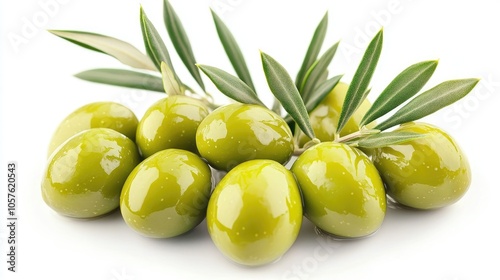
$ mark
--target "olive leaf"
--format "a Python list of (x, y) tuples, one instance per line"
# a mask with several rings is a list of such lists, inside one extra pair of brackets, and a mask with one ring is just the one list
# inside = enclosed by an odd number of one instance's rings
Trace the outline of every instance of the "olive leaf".
[(399, 124), (401, 124), (417, 120), (435, 112), (457, 101), (467, 95), (476, 85), (479, 81), (479, 79), (472, 78), (468, 79), (463, 79), (446, 81), (420, 94), (409, 102), (388, 119), (376, 126), (376, 129), (385, 130)]
[(395, 145), (421, 138), (426, 136), (426, 134), (417, 133), (404, 131), (393, 131), (391, 132), (385, 132), (371, 135), (367, 137), (363, 138), (357, 142), (357, 147), (368, 148), (377, 148), (384, 147), (390, 145)]
[(124, 64), (136, 68), (151, 70), (156, 70), (155, 66), (149, 57), (141, 52), (131, 44), (115, 38), (95, 33), (79, 31), (61, 30), (47, 30), (51, 33), (57, 36), (82, 47), (109, 55), (115, 58)]
[(161, 69), (163, 86), (165, 91), (168, 95), (179, 95), (183, 94), (183, 89), (182, 91), (181, 87), (175, 78), (175, 75), (165, 62), (161, 61)]
[(239, 102), (247, 104), (255, 104), (265, 106), (255, 93), (247, 84), (237, 77), (232, 75), (225, 71), (215, 67), (205, 65), (201, 65), (197, 65), (200, 69), (214, 84), (223, 94)]
[(316, 108), (319, 104), (333, 89), (338, 83), (342, 77), (344, 75), (337, 75), (325, 81), (319, 85), (318, 86), (309, 97), (305, 103), (306, 108), (308, 112), (310, 112)]
[(124, 87), (142, 89), (160, 92), (165, 92), (162, 84), (162, 79), (159, 77), (139, 72), (129, 70), (117, 69), (92, 69), (75, 74), (75, 77), (88, 81), (105, 84)]
[(267, 82), (271, 91), (275, 97), (279, 100), (283, 107), (303, 132), (313, 140), (315, 137), (314, 132), (310, 123), (307, 110), (298, 90), (289, 74), (282, 65), (278, 63), (275, 59), (261, 51), (261, 56), (263, 67)]
[(316, 61), (320, 51), (326, 34), (328, 23), (328, 12), (326, 12), (324, 16), (316, 28), (303, 61), (302, 65), (297, 75), (295, 82), (297, 88), (300, 88), (303, 83), (306, 74), (313, 64)]
[(213, 19), (219, 38), (228, 57), (238, 77), (243, 81), (255, 92), (255, 88), (249, 71), (245, 60), (241, 50), (238, 45), (233, 35), (229, 29), (215, 12), (212, 9), (211, 12)]
[(152, 60), (158, 70), (161, 71), (161, 63), (162, 61), (166, 62), (170, 69), (175, 73), (168, 51), (165, 44), (159, 34), (157, 30), (148, 18), (141, 5), (140, 12), (140, 16), (141, 28), (146, 49), (147, 53)]
[(301, 86), (300, 91), (303, 97), (303, 99), (306, 103), (311, 93), (315, 88), (320, 80), (324, 75), (324, 73), (327, 69), (333, 58), (336, 52), (339, 43), (337, 42), (324, 53), (311, 67), (308, 71)]
[(410, 66), (400, 73), (384, 90), (379, 96), (365, 115), (360, 123), (360, 126), (370, 123), (394, 109), (412, 97), (419, 92), (431, 77), (437, 67), (438, 61), (434, 60), (432, 61), (428, 61), (420, 62)]
[(374, 37), (368, 46), (360, 63), (357, 69), (350, 85), (347, 91), (345, 99), (342, 108), (337, 128), (337, 133), (342, 130), (351, 116), (358, 108), (364, 100), (368, 93), (367, 89), (368, 87), (374, 72), (381, 52), (383, 40), (383, 29), (381, 29)]
[(172, 42), (177, 53), (188, 70), (192, 76), (196, 81), (203, 91), (205, 91), (205, 87), (198, 68), (196, 65), (196, 60), (189, 40), (182, 24), (178, 16), (168, 0), (164, 0), (164, 21), (169, 35)]

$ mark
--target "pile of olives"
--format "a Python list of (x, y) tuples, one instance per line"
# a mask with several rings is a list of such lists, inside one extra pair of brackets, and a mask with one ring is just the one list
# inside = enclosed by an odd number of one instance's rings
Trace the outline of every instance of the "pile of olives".
[[(284, 118), (263, 106), (238, 103), (227, 104), (212, 110), (199, 100), (188, 96), (172, 95), (153, 103), (139, 121), (131, 110), (115, 102), (99, 102), (86, 105), (76, 110), (63, 120), (55, 132), (50, 144), (48, 162), (41, 184), (42, 196), (47, 205), (60, 214), (76, 218), (98, 217), (119, 209), (126, 224), (141, 235), (154, 238), (170, 238), (189, 232), (206, 218), (209, 235), (218, 249), (228, 258), (240, 264), (252, 266), (271, 263), (286, 253), (296, 240), (304, 217), (325, 233), (342, 238), (356, 238), (368, 236), (378, 230), (384, 221), (388, 199), (406, 207), (418, 209), (434, 209), (453, 204), (465, 194), (471, 182), (471, 172), (467, 159), (455, 140), (442, 130), (430, 124), (415, 122), (403, 124), (395, 130), (423, 133), (425, 137), (379, 148), (362, 149), (338, 142), (334, 133), (348, 86), (340, 82), (310, 115), (311, 124), (321, 142), (297, 153), (296, 148), (310, 140), (298, 130), (293, 133)], [(359, 130), (359, 121), (371, 104), (363, 104), (350, 119), (341, 135)], [(219, 173), (225, 174), (221, 180), (215, 180)]]

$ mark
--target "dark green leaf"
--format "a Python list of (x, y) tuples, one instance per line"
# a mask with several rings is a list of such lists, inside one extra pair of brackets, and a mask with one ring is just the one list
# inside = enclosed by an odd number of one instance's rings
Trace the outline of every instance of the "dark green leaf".
[(215, 67), (204, 65), (197, 65), (223, 94), (239, 102), (247, 104), (256, 104), (264, 106), (264, 105), (258, 98), (255, 92), (245, 83), (241, 79)]
[(308, 112), (310, 112), (317, 107), (322, 100), (329, 94), (338, 83), (342, 77), (344, 75), (338, 75), (327, 80), (320, 84), (313, 92), (305, 103), (306, 108)]
[(457, 101), (467, 95), (475, 86), (480, 81), (477, 79), (462, 79), (458, 80), (454, 80), (446, 81), (422, 93), (409, 102), (388, 119), (376, 126), (377, 129), (384, 130), (399, 124), (401, 124), (417, 120), (435, 112)]
[(124, 64), (136, 68), (151, 70), (156, 70), (155, 66), (149, 57), (130, 44), (121, 40), (111, 37), (99, 34), (79, 31), (57, 30), (48, 30), (53, 34), (66, 40), (85, 48), (112, 56)]
[(215, 12), (212, 9), (211, 11), (214, 22), (219, 38), (230, 61), (238, 77), (242, 80), (255, 92), (255, 88), (249, 71), (243, 55), (234, 37), (229, 29)]
[(297, 75), (295, 83), (297, 88), (300, 88), (306, 75), (306, 74), (313, 64), (316, 61), (320, 51), (326, 34), (328, 23), (328, 12), (324, 16), (318, 25), (315, 31), (312, 39), (310, 43), (301, 67)]
[(362, 119), (360, 126), (371, 122), (379, 118), (411, 98), (420, 91), (430, 78), (437, 66), (438, 61), (426, 61), (415, 64), (407, 68), (396, 77), (384, 90), (375, 101), (369, 110)]
[(300, 89), (301, 95), (303, 96), (303, 100), (307, 103), (307, 101), (314, 90), (319, 83), (320, 79), (322, 78), (333, 58), (337, 49), (339, 43), (337, 42), (325, 52), (317, 62), (312, 65), (310, 70), (306, 75), (304, 79), (303, 83)]
[(160, 92), (165, 92), (162, 83), (162, 79), (159, 77), (139, 72), (127, 70), (117, 69), (93, 69), (91, 70), (84, 71), (74, 75), (77, 77), (84, 80), (99, 83), (124, 87), (142, 89)]
[(402, 131), (394, 131), (390, 132), (385, 132), (371, 135), (358, 141), (358, 146), (364, 148), (377, 148), (384, 147), (390, 145), (395, 145), (421, 138), (426, 136), (426, 134), (422, 134), (418, 133)]
[(363, 102), (367, 94), (367, 89), (376, 67), (381, 52), (383, 40), (383, 30), (380, 30), (372, 40), (367, 48), (361, 61), (356, 71), (352, 81), (348, 89), (342, 108), (337, 128), (337, 132), (341, 131), (351, 116)]
[(157, 30), (151, 22), (147, 17), (142, 7), (140, 9), (140, 16), (141, 28), (146, 49), (147, 53), (152, 60), (158, 70), (161, 71), (161, 63), (162, 61), (166, 62), (170, 69), (175, 73), (168, 51), (164, 43)]
[(205, 87), (198, 68), (196, 65), (196, 60), (189, 40), (187, 36), (183, 26), (178, 16), (168, 0), (164, 0), (164, 19), (165, 23), (168, 33), (176, 51), (184, 64), (192, 76), (203, 90), (205, 92)]
[(265, 53), (261, 52), (261, 57), (265, 75), (271, 91), (280, 102), (285, 110), (293, 119), (299, 127), (306, 135), (312, 139), (315, 138), (314, 132), (309, 121), (309, 116), (299, 92), (292, 79), (284, 67), (273, 58)]

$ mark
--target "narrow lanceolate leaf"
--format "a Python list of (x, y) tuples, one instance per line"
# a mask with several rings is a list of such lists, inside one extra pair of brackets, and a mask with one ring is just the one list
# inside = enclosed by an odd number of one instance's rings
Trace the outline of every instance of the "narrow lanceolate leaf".
[(357, 144), (359, 147), (366, 148), (377, 148), (384, 147), (390, 145), (395, 145), (421, 138), (426, 136), (426, 134), (422, 134), (418, 133), (402, 131), (393, 131), (391, 132), (385, 132), (371, 135), (358, 141)]
[(334, 56), (337, 49), (339, 43), (337, 42), (324, 53), (317, 62), (313, 64), (307, 73), (300, 88), (300, 92), (303, 97), (303, 101), (307, 102), (312, 92), (317, 86), (321, 80), (325, 73)]
[(285, 110), (292, 118), (303, 132), (312, 139), (315, 138), (314, 132), (310, 123), (308, 113), (298, 90), (292, 79), (284, 67), (273, 58), (265, 53), (261, 52), (261, 57), (265, 75), (271, 91), (280, 102)]
[(66, 40), (85, 48), (112, 56), (124, 64), (136, 68), (151, 70), (156, 70), (155, 66), (149, 57), (130, 44), (121, 40), (111, 37), (99, 34), (79, 31), (57, 30), (48, 30), (53, 34)]
[(124, 87), (142, 89), (160, 92), (164, 92), (161, 78), (156, 76), (134, 71), (119, 69), (94, 69), (90, 70), (84, 71), (74, 75), (77, 77), (84, 80), (99, 83)]
[(357, 109), (365, 99), (368, 93), (367, 89), (368, 87), (374, 72), (381, 52), (383, 40), (383, 30), (380, 30), (372, 40), (367, 48), (348, 89), (342, 108), (337, 128), (337, 132), (341, 131), (351, 116)]
[(161, 69), (163, 86), (165, 91), (168, 95), (180, 95), (183, 93), (181, 87), (175, 78), (175, 75), (165, 62), (161, 62)]
[(164, 19), (165, 23), (168, 33), (176, 51), (184, 64), (192, 76), (203, 90), (205, 92), (205, 87), (198, 68), (196, 65), (196, 60), (194, 56), (190, 42), (187, 36), (183, 26), (180, 20), (175, 11), (171, 5), (168, 0), (164, 0)]
[(142, 7), (140, 9), (140, 16), (141, 28), (146, 49), (147, 53), (152, 60), (158, 70), (161, 71), (161, 63), (162, 61), (166, 62), (170, 69), (175, 73), (174, 69), (171, 62), (170, 56), (166, 47), (164, 43), (157, 30), (151, 22), (147, 17)]
[(228, 57), (238, 77), (243, 81), (255, 92), (255, 88), (252, 79), (242, 52), (237, 43), (234, 37), (228, 28), (216, 13), (212, 9), (211, 12), (214, 22), (219, 38)]
[(247, 84), (237, 77), (232, 75), (225, 71), (215, 67), (204, 65), (197, 65), (223, 94), (239, 102), (247, 104), (255, 104), (265, 106), (259, 99), (256, 94)]
[(307, 72), (313, 64), (316, 61), (320, 51), (326, 34), (328, 22), (328, 13), (326, 13), (318, 25), (315, 31), (312, 39), (310, 43), (301, 67), (297, 75), (295, 82), (297, 88), (300, 88), (302, 84)]
[(370, 123), (375, 120), (384, 115), (403, 103), (408, 100), (420, 91), (430, 78), (436, 69), (438, 61), (426, 61), (415, 64), (409, 67), (399, 74), (384, 90), (375, 101), (363, 118), (359, 126)]
[(319, 104), (333, 89), (338, 83), (342, 77), (344, 75), (338, 75), (327, 80), (320, 84), (313, 92), (305, 103), (306, 108), (308, 112), (310, 112), (316, 108)]
[(479, 80), (471, 78), (472, 79), (463, 79), (446, 81), (422, 93), (409, 102), (388, 119), (376, 126), (377, 129), (384, 130), (399, 124), (405, 123), (420, 119), (437, 111), (457, 101), (465, 96), (475, 87)]

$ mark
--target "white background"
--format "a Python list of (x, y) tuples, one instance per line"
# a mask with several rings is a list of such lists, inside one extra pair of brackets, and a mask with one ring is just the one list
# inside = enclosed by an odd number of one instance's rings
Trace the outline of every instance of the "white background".
[[(0, 205), (1, 279), (94, 279), (111, 280), (156, 279), (431, 279), (441, 280), (499, 279), (498, 254), (500, 250), (498, 164), (497, 122), (500, 116), (498, 91), (500, 87), (498, 28), (500, 20), (496, 1), (407, 1), (403, 0), (349, 1), (221, 0), (171, 1), (188, 33), (198, 62), (230, 70), (230, 65), (217, 38), (209, 12), (211, 6), (232, 30), (244, 52), (259, 92), (268, 103), (271, 99), (261, 69), (258, 49), (275, 57), (295, 76), (315, 27), (325, 12), (329, 12), (329, 28), (324, 49), (340, 39), (342, 43), (330, 71), (331, 75), (345, 73), (343, 81), (350, 81), (369, 39), (384, 25), (384, 47), (372, 84), (371, 101), (401, 71), (412, 63), (439, 58), (439, 65), (426, 89), (448, 79), (477, 77), (483, 80), (468, 97), (425, 120), (443, 128), (455, 137), (469, 157), (473, 172), (473, 182), (467, 195), (453, 206), (436, 211), (423, 212), (389, 209), (382, 228), (374, 235), (362, 240), (328, 243), (315, 235), (312, 225), (306, 221), (296, 243), (279, 262), (258, 268), (240, 267), (222, 257), (210, 240), (204, 223), (188, 234), (168, 240), (155, 240), (141, 237), (126, 226), (118, 212), (96, 220), (74, 220), (59, 216), (43, 203), (40, 193), (40, 181), (45, 164), (47, 146), (53, 131), (65, 116), (83, 104), (100, 100), (116, 101), (128, 106), (140, 117), (151, 103), (165, 95), (90, 83), (76, 79), (72, 75), (83, 70), (105, 67), (127, 68), (110, 57), (83, 49), (49, 34), (45, 29), (70, 29), (97, 32), (126, 40), (144, 51), (138, 18), (140, 3), (163, 36), (167, 38), (162, 18), (162, 1), (145, 0), (141, 1), (103, 0), (80, 0), (1, 1), (1, 138)], [(18, 163), (18, 252), (17, 273), (8, 272), (6, 260), (6, 170), (8, 160)], [(189, 85), (196, 87), (168, 40), (167, 44), (179, 75)], [(206, 84), (214, 88), (204, 76)]]

